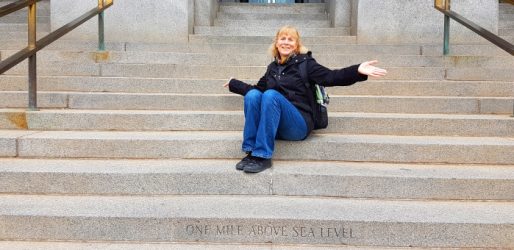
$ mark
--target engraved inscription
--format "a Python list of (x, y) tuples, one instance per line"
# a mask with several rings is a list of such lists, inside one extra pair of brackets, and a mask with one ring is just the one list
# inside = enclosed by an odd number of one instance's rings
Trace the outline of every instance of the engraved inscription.
[(352, 228), (344, 226), (334, 227), (320, 227), (298, 226), (270, 225), (272, 224), (260, 225), (259, 224), (253, 225), (225, 225), (221, 224), (217, 225), (197, 224), (190, 224), (185, 226), (185, 232), (190, 236), (200, 237), (203, 236), (238, 236), (269, 237), (309, 238), (328, 239), (349, 239), (356, 238), (354, 230)]

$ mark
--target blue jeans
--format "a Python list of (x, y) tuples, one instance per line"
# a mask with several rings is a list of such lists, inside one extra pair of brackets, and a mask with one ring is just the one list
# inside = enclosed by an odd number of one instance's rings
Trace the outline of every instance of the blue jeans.
[(296, 141), (305, 139), (307, 136), (308, 129), (304, 118), (294, 105), (289, 102), (283, 95), (274, 90), (268, 90), (263, 93), (258, 90), (254, 89), (246, 94), (244, 98), (244, 106), (245, 122), (243, 136), (242, 150), (246, 152), (252, 152), (252, 156), (270, 159), (273, 155), (276, 138), (286, 140)]

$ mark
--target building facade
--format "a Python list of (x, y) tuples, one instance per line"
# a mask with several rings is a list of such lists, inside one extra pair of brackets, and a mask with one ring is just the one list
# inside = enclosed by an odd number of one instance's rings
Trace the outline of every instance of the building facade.
[[(356, 36), (359, 43), (399, 44), (408, 43), (441, 43), (443, 34), (443, 15), (434, 8), (434, 0), (386, 0), (382, 1), (372, 0), (304, 0), (304, 2), (324, 2), (332, 27), (350, 27), (352, 35)], [(195, 27), (214, 25), (220, 4), (227, 2), (235, 2), (236, 0), (176, 0), (163, 1), (140, 0), (136, 1), (115, 1), (114, 6), (105, 13), (107, 35), (107, 39), (111, 41), (127, 41), (168, 43), (187, 42), (190, 34), (194, 34)], [(498, 32), (498, 0), (461, 0), (452, 2), (452, 9), (456, 11), (494, 33)], [(51, 0), (51, 15), (52, 29), (56, 29), (93, 7), (97, 4), (97, 0), (86, 0), (82, 1), (68, 0)], [(486, 41), (452, 21), (452, 42), (464, 44), (469, 43), (482, 43)], [(97, 27), (96, 20), (92, 20), (68, 37), (96, 40)], [(272, 4), (283, 3), (293, 4), (293, 0), (248, 0), (248, 3)], [(68, 6), (74, 6), (71, 10)]]

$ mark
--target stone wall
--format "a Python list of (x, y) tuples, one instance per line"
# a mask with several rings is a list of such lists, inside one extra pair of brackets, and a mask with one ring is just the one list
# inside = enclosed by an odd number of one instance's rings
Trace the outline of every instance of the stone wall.
[[(188, 34), (193, 33), (194, 19), (194, 0), (167, 0), (163, 1), (143, 0), (114, 0), (114, 5), (105, 11), (105, 41), (151, 42), (163, 43), (180, 42), (188, 42)], [(55, 30), (98, 5), (98, 0), (51, 0), (51, 29)], [(66, 38), (73, 39), (96, 40), (98, 35), (97, 18), (93, 18), (74, 31), (67, 35)]]
[[(359, 43), (375, 43), (392, 44), (415, 43), (441, 43), (443, 34), (443, 14), (433, 8), (433, 0), (326, 0), (329, 16), (333, 27), (351, 27), (351, 35), (357, 35)], [(151, 42), (163, 43), (188, 42), (188, 35), (193, 33), (193, 25), (206, 26), (213, 25), (219, 6), (218, 0), (167, 0), (163, 1), (141, 0), (135, 1), (115, 0), (114, 6), (107, 10), (105, 16), (106, 41)], [(498, 31), (498, 0), (453, 0), (452, 9), (494, 33)], [(53, 31), (89, 10), (97, 5), (97, 0), (51, 0), (51, 26)], [(482, 43), (486, 41), (452, 20), (451, 43)], [(93, 40), (97, 39), (97, 18), (93, 19), (67, 36), (68, 38)]]
[[(443, 25), (444, 15), (433, 7), (435, 1), (431, 0), (359, 0), (358, 7), (358, 11), (357, 36), (360, 43), (380, 43), (391, 44), (414, 43), (442, 43), (443, 35)], [(455, 0), (451, 2), (451, 9), (494, 33), (497, 33), (498, 27), (498, 0)], [(463, 26), (451, 20), (451, 28), (450, 37), (452, 43), (481, 43), (486, 41)]]

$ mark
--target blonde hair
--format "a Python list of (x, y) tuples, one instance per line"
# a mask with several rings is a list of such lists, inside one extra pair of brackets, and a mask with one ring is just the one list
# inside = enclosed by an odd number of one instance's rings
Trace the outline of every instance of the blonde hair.
[[(269, 48), (269, 52), (273, 59), (281, 57), (280, 56), (278, 50), (276, 46), (278, 40), (280, 36), (284, 35), (288, 35), (296, 39), (297, 46), (295, 52), (295, 54), (304, 54), (308, 52), (308, 49), (302, 44), (299, 32), (298, 31), (295, 27), (288, 25), (282, 27), (278, 30), (274, 39), (273, 42)], [(282, 64), (285, 60), (288, 58), (280, 58)]]

